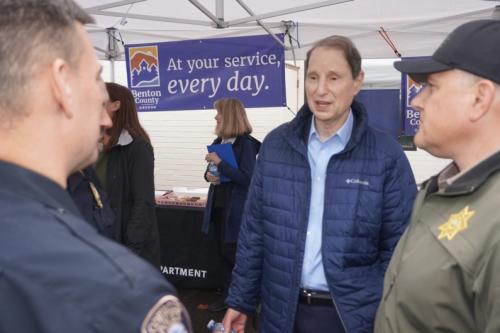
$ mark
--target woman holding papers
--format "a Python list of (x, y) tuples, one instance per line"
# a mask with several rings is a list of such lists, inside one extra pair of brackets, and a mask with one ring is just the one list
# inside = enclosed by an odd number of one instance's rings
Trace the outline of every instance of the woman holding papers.
[(158, 268), (160, 264), (160, 253), (159, 236), (155, 211), (154, 184), (154, 155), (149, 136), (139, 123), (135, 102), (132, 94), (126, 87), (113, 83), (105, 83), (110, 99), (109, 108), (117, 109), (112, 116), (113, 126), (105, 132), (103, 141), (104, 147), (96, 166), (96, 172), (110, 199), (111, 205), (116, 215), (115, 238), (134, 252)]
[(207, 234), (210, 227), (214, 228), (217, 239), (219, 252), (224, 268), (222, 285), (224, 289), (222, 297), (207, 307), (211, 311), (222, 311), (226, 309), (224, 302), (230, 279), (231, 272), (235, 262), (236, 246), (245, 200), (261, 142), (251, 136), (252, 128), (249, 122), (243, 104), (236, 98), (224, 98), (216, 101), (213, 107), (218, 111), (215, 117), (216, 123), (215, 133), (217, 137), (208, 148), (209, 152), (204, 159), (209, 163), (204, 175), (206, 182), (210, 182), (209, 192), (205, 209), (202, 230)]

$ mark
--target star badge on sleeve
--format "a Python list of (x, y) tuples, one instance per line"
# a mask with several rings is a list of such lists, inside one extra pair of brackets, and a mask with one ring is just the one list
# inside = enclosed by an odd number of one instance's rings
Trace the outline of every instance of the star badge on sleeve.
[(475, 213), (475, 211), (470, 210), (468, 205), (461, 210), (457, 213), (451, 214), (447, 222), (439, 226), (440, 233), (438, 237), (439, 240), (446, 238), (449, 240), (451, 240), (460, 232), (468, 228), (468, 222)]

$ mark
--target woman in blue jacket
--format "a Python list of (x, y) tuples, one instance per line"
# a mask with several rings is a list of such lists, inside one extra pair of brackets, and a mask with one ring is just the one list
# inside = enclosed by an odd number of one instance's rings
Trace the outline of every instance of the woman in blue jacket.
[(232, 167), (229, 163), (223, 160), (214, 152), (207, 154), (205, 158), (208, 163), (204, 176), (207, 182), (210, 182), (207, 204), (205, 209), (202, 230), (207, 234), (210, 227), (213, 227), (217, 238), (218, 248), (223, 264), (223, 279), (222, 283), (224, 291), (222, 297), (210, 305), (208, 309), (212, 311), (221, 311), (226, 308), (224, 301), (231, 274), (235, 261), (236, 246), (243, 209), (247, 193), (260, 145), (259, 141), (251, 136), (252, 128), (249, 122), (243, 104), (236, 98), (224, 98), (216, 101), (213, 107), (218, 111), (215, 117), (216, 123), (215, 133), (217, 137), (212, 144), (231, 144), (237, 164), (237, 168)]

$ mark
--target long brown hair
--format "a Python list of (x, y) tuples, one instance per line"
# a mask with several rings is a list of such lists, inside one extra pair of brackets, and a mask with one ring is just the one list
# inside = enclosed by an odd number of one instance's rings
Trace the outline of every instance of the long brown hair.
[(241, 101), (235, 98), (222, 98), (214, 102), (214, 107), (222, 116), (222, 127), (216, 127), (215, 133), (218, 137), (225, 138), (230, 138), (245, 134), (249, 134), (252, 132), (252, 128), (247, 117), (245, 109)]
[(109, 94), (110, 102), (120, 101), (120, 107), (114, 114), (112, 119), (113, 125), (108, 131), (110, 138), (105, 147), (105, 151), (111, 149), (117, 142), (123, 130), (127, 130), (133, 139), (142, 138), (151, 144), (149, 136), (141, 125), (139, 121), (135, 103), (133, 96), (129, 89), (121, 85), (110, 82), (106, 82), (106, 88)]

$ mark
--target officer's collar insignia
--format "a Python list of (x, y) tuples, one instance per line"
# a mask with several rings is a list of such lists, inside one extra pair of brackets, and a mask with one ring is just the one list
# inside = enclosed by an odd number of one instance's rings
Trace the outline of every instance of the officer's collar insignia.
[(468, 222), (475, 213), (475, 211), (469, 210), (469, 206), (467, 206), (457, 213), (451, 214), (447, 222), (439, 226), (440, 233), (438, 237), (439, 240), (446, 238), (449, 240), (451, 240), (460, 232), (468, 228)]
[(179, 300), (174, 295), (167, 295), (163, 297), (151, 308), (143, 322), (141, 328), (141, 333), (192, 333), (190, 318), (185, 308)]

